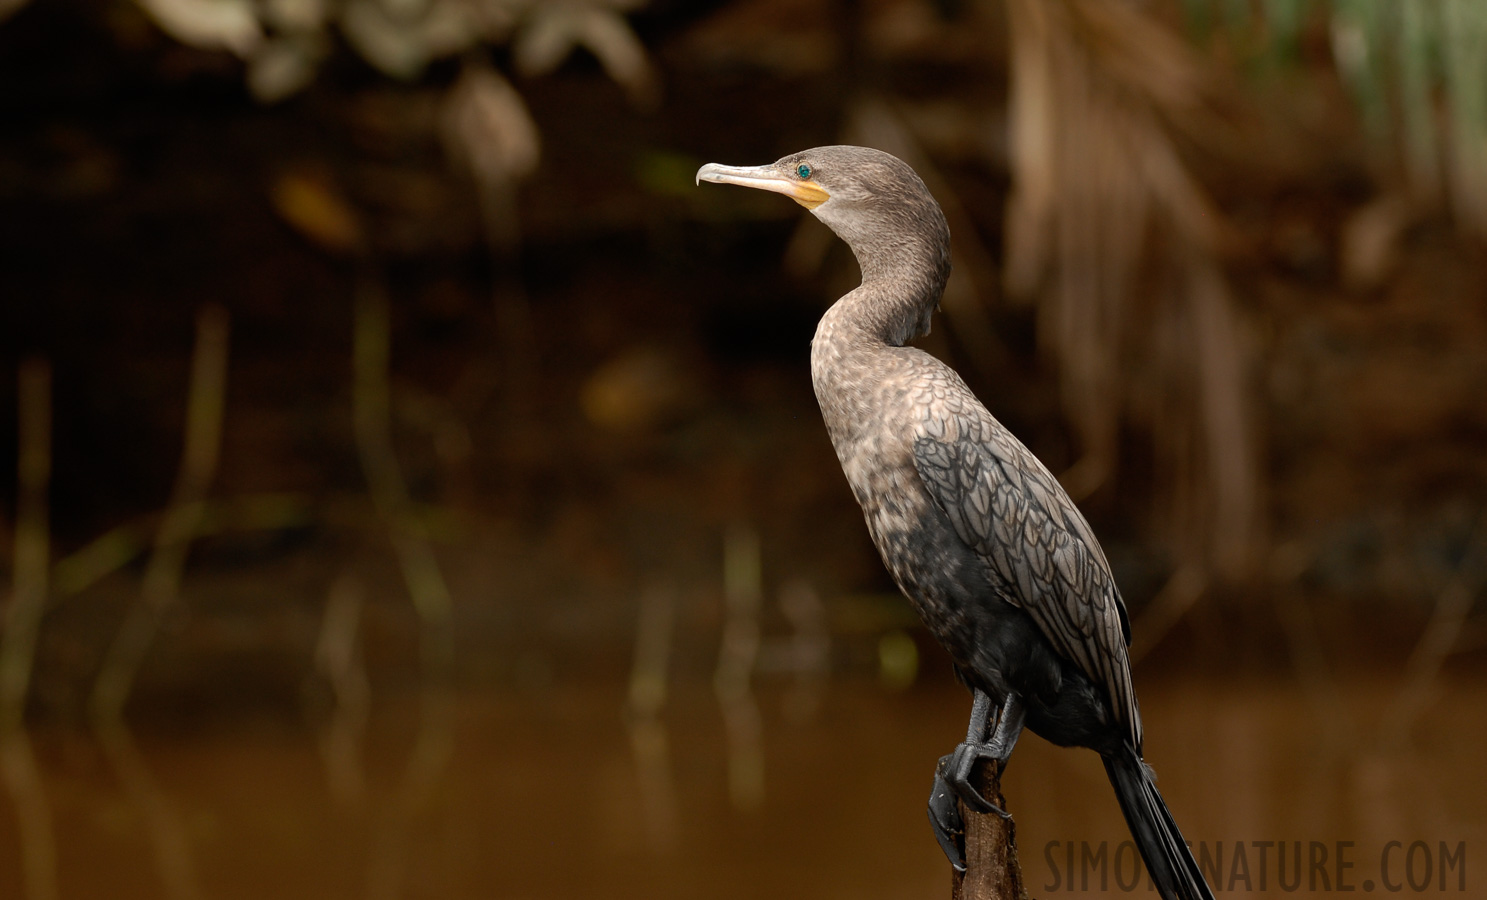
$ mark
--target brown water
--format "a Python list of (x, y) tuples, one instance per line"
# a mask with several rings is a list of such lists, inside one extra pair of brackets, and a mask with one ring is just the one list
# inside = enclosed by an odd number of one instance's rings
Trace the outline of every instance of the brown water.
[[(656, 721), (628, 728), (619, 687), (569, 687), (458, 696), (444, 715), (421, 716), (418, 697), (377, 702), (361, 736), (351, 722), (338, 749), (335, 727), (274, 720), (189, 736), (140, 733), (106, 739), (72, 732), (32, 734), (44, 803), (23, 807), (32, 861), (54, 870), (58, 897), (394, 897), (915, 898), (948, 896), (949, 873), (926, 824), (924, 804), (934, 760), (956, 742), (969, 703), (951, 686), (895, 693), (866, 681), (831, 683), (813, 716), (787, 715), (789, 695), (765, 690), (759, 695), (759, 757), (735, 741), (731, 782), (729, 733), (710, 685), (677, 689)], [(1381, 750), (1381, 721), (1393, 695), (1385, 682), (1353, 684), (1331, 696), (1278, 683), (1140, 684), (1149, 745), (1163, 791), (1189, 839), (1222, 851), (1220, 896), (1329, 896), (1341, 887), (1386, 889), (1377, 861), (1394, 840), (1390, 881), (1412, 896), (1405, 856), (1417, 840), (1412, 875), (1436, 894), (1444, 865), (1450, 895), (1475, 896), (1487, 888), (1478, 856), (1487, 834), (1482, 749), (1487, 743), (1487, 678), (1459, 678), (1437, 691), (1399, 747)], [(1134, 857), (1117, 854), (1126, 835), (1097, 757), (1024, 738), (1004, 782), (1033, 896), (1126, 896)], [(22, 818), (0, 816), (0, 897), (24, 897)], [(1277, 878), (1275, 849), (1267, 849), (1265, 881), (1254, 841), (1286, 841), (1289, 885)], [(1329, 854), (1320, 871), (1296, 878), (1295, 841), (1309, 870), (1314, 840)], [(1235, 842), (1246, 844), (1250, 891), (1234, 864)], [(1337, 841), (1353, 867), (1336, 882)], [(1100, 891), (1099, 842), (1106, 842), (1105, 889)], [(49, 835), (56, 864), (45, 865)]]

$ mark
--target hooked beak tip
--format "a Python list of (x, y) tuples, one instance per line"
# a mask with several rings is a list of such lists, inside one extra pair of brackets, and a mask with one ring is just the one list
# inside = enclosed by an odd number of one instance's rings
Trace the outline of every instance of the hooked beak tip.
[(702, 166), (697, 172), (695, 178), (695, 184), (700, 185), (704, 180), (715, 183), (723, 181), (722, 174), (726, 168), (715, 163), (709, 163)]

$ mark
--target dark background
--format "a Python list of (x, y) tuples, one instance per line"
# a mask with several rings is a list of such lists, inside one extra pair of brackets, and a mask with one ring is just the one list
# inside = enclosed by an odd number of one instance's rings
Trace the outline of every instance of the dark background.
[[(1483, 619), (1487, 332), (1479, 182), (1459, 151), (1479, 133), (1451, 75), (1446, 11), (1418, 43), (1427, 78), (1424, 157), (1406, 40), (1366, 80), (1336, 59), (1353, 27), (1375, 42), (1412, 27), (1317, 5), (851, 2), (492, 3), (400, 71), (347, 33), (353, 3), (254, 5), (260, 42), (231, 51), (168, 29), (150, 4), (32, 0), (0, 25), (0, 472), (23, 472), (18, 446), (49, 433), (44, 481), (0, 477), (0, 567), (9, 575), (0, 670), (30, 674), (6, 693), (4, 769), (15, 815), (0, 818), (0, 894), (31, 897), (402, 896), (921, 896), (949, 888), (921, 808), (933, 761), (958, 739), (967, 699), (878, 563), (819, 420), (807, 367), (815, 319), (857, 276), (847, 249), (785, 199), (692, 182), (701, 163), (757, 164), (820, 143), (872, 143), (911, 158), (951, 213), (957, 278), (926, 347), (949, 361), (1077, 496), (1109, 554), (1131, 611), (1150, 762), (1192, 841), (1355, 841), (1360, 886), (1389, 840), (1475, 848), (1483, 833)], [(1027, 740), (1005, 781), (1034, 897), (1071, 892), (1047, 843), (1124, 839), (1095, 757)], [(1058, 144), (1019, 158), (1012, 131), (1040, 47)], [(1054, 184), (1047, 232), (1019, 225), (1014, 209), (1032, 183)], [(281, 97), (259, 80), (270, 48), (310, 67)], [(415, 46), (440, 5), (411, 3), (393, 31)], [(1231, 850), (1217, 884), (1229, 896), (1278, 888), (1234, 876)], [(192, 429), (210, 449), (198, 469), (182, 462)], [(25, 430), (23, 409), (50, 411), (50, 428)], [(1170, 158), (1181, 178), (1142, 168)]]

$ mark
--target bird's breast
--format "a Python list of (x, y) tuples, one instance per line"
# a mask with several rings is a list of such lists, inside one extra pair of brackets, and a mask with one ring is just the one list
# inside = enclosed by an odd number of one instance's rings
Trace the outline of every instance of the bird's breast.
[(973, 608), (989, 591), (983, 570), (967, 547), (957, 538), (947, 517), (930, 497), (915, 466), (906, 430), (875, 416), (852, 426), (831, 428), (833, 439), (845, 476), (863, 512), (869, 534), (891, 576), (912, 604), (930, 632), (965, 666), (971, 662), (976, 629), (966, 621)]

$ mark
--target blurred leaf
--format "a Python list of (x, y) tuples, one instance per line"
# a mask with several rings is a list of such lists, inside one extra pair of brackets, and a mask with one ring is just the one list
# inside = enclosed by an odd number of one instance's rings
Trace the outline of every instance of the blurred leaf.
[(287, 38), (271, 40), (263, 45), (249, 62), (247, 77), (248, 86), (257, 101), (263, 103), (274, 103), (301, 91), (312, 82), (324, 53), (324, 43), (312, 36), (301, 38)]
[(1338, 268), (1344, 284), (1353, 290), (1366, 290), (1376, 288), (1399, 262), (1399, 238), (1411, 221), (1414, 211), (1406, 198), (1397, 194), (1385, 194), (1353, 212), (1342, 225), (1338, 243)]
[(696, 405), (701, 393), (696, 376), (680, 361), (663, 351), (649, 347), (635, 347), (627, 350), (606, 362), (590, 376), (582, 388), (581, 405), (587, 419), (597, 426), (624, 431), (640, 431), (674, 421)]
[(460, 78), (447, 97), (443, 114), (443, 129), (446, 142), (453, 154), (465, 164), (482, 184), (495, 185), (517, 181), (531, 174), (540, 160), (540, 140), (537, 127), (520, 96), (507, 80), (486, 63), (467, 64)]
[(28, 0), (0, 0), (0, 21), (3, 21), (11, 15), (27, 4)]
[(430, 5), (430, 0), (380, 0), (381, 4), (391, 16), (407, 20), (415, 20), (425, 15)]
[(161, 28), (179, 41), (198, 48), (226, 48), (243, 57), (251, 55), (263, 38), (255, 7), (249, 0), (137, 0)]
[(1190, 29), (1201, 38), (1208, 38), (1213, 28), (1211, 0), (1183, 0), (1182, 4), (1184, 9), (1185, 19)]
[(417, 24), (426, 51), (434, 58), (444, 58), (455, 55), (479, 44), (483, 36), (477, 8), (464, 0), (435, 0)]
[(355, 50), (370, 64), (391, 77), (407, 80), (419, 76), (431, 58), (415, 29), (390, 17), (377, 0), (354, 0), (345, 7), (341, 21), (342, 31)]
[(1445, 90), (1451, 115), (1450, 132), (1451, 196), (1459, 218), (1481, 235), (1487, 235), (1487, 7), (1477, 0), (1442, 0), (1442, 33), (1445, 52)]
[(1434, 95), (1435, 36), (1440, 26), (1435, 3), (1412, 2), (1400, 5), (1401, 18), (1398, 39), (1399, 106), (1402, 122), (1406, 162), (1416, 186), (1427, 194), (1434, 194), (1439, 188), (1438, 144), (1436, 137), (1436, 105)]
[[(1257, 468), (1245, 400), (1244, 354), (1239, 318), (1213, 259), (1224, 225), (1180, 153), (1172, 129), (1211, 136), (1220, 132), (1223, 95), (1203, 61), (1157, 17), (1140, 4), (1099, 0), (1009, 0), (1011, 68), (1009, 139), (1014, 190), (1006, 208), (1005, 281), (1009, 294), (1037, 302), (1039, 341), (1058, 356), (1064, 410), (1079, 439), (1081, 458), (1061, 479), (1076, 499), (1100, 486), (1117, 465), (1123, 415), (1150, 427), (1158, 452), (1171, 460), (1176, 490), (1198, 499), (1169, 522), (1174, 557), (1202, 560), (1227, 574), (1242, 577), (1257, 548)], [(1143, 281), (1169, 285), (1162, 291), (1139, 290)]]
[(430, 6), (423, 3), (411, 7), (399, 2), (395, 9), (383, 0), (353, 0), (343, 9), (341, 27), (349, 42), (369, 63), (391, 77), (408, 80), (418, 77), (433, 59), (452, 55), (478, 43), (482, 37), (476, 11), (470, 4), (456, 0), (436, 0)]
[(478, 21), (487, 40), (493, 43), (505, 43), (529, 8), (536, 4), (540, 0), (482, 0), (474, 4), (471, 14)]
[(694, 184), (694, 175), (700, 164), (696, 157), (660, 150), (652, 150), (641, 153), (635, 163), (635, 177), (639, 184), (650, 193), (658, 195), (684, 197), (694, 200), (697, 195)]
[(149, 546), (149, 535), (143, 527), (125, 526), (109, 531), (70, 554), (58, 560), (54, 567), (53, 580), (58, 597), (67, 597), (78, 593), (133, 561)]
[[(1368, 137), (1401, 164), (1415, 200), (1448, 198), (1461, 224), (1487, 237), (1487, 3), (1475, 0), (1261, 0), (1269, 43), (1259, 46), (1257, 59), (1296, 66), (1304, 65), (1296, 48), (1314, 10), (1325, 16), (1336, 71), (1351, 95)], [(1236, 31), (1252, 31), (1250, 0), (1184, 0), (1189, 27), (1206, 36), (1216, 9), (1228, 10), (1220, 27)]]
[(1374, 0), (1334, 0), (1331, 22), (1331, 40), (1334, 59), (1340, 73), (1352, 91), (1366, 127), (1376, 136), (1386, 135), (1388, 127), (1386, 96), (1383, 84), (1380, 55), (1381, 37), (1389, 23), (1386, 9)]
[(1281, 62), (1291, 62), (1296, 58), (1299, 41), (1312, 0), (1265, 0), (1264, 4), (1266, 24), (1273, 48), (1273, 55)]
[(553, 71), (579, 46), (586, 48), (597, 58), (609, 76), (626, 90), (632, 100), (647, 106), (656, 101), (657, 82), (642, 45), (625, 19), (615, 10), (585, 3), (555, 3), (539, 7), (513, 44), (517, 71), (527, 75), (541, 75)]
[(882, 635), (878, 643), (879, 679), (883, 686), (894, 691), (902, 691), (912, 686), (918, 675), (919, 663), (918, 649), (912, 637), (901, 630), (893, 630)]
[(352, 253), (362, 245), (363, 233), (357, 215), (350, 205), (332, 185), (327, 177), (301, 172), (290, 172), (279, 175), (272, 188), (271, 199), (275, 210), (291, 227), (322, 247), (340, 253)]
[(263, 7), (265, 20), (275, 28), (282, 31), (305, 32), (315, 32), (323, 29), (330, 18), (326, 0), (266, 0)]

